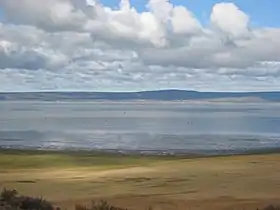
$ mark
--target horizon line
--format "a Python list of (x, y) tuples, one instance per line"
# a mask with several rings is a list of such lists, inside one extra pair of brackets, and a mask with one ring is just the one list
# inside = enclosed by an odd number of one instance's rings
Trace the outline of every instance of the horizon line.
[(202, 91), (190, 89), (153, 89), (149, 90), (129, 91), (99, 91), (89, 90), (91, 91), (85, 90), (40, 90), (16, 91), (0, 91), (0, 94), (13, 93), (136, 93), (153, 92), (176, 91), (187, 92), (206, 93), (280, 93), (280, 90), (262, 90), (242, 91)]

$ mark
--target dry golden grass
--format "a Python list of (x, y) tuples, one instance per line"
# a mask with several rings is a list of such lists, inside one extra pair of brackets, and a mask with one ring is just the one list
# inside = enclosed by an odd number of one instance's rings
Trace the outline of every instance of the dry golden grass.
[[(110, 160), (105, 156), (106, 164), (102, 165), (88, 164), (49, 164), (45, 167), (38, 167), (34, 170), (30, 167), (6, 167), (2, 164), (0, 172), (0, 187), (13, 188), (26, 195), (40, 195), (65, 207), (73, 207), (75, 203), (86, 203), (94, 199), (105, 199), (119, 206), (137, 210), (144, 209), (151, 205), (157, 209), (214, 209), (254, 209), (270, 204), (280, 204), (280, 154), (263, 155), (238, 156), (192, 159), (171, 159), (145, 158), (137, 157), (132, 161), (127, 157), (114, 157)], [(0, 159), (5, 156), (0, 154)], [(118, 158), (117, 165), (115, 158)]]

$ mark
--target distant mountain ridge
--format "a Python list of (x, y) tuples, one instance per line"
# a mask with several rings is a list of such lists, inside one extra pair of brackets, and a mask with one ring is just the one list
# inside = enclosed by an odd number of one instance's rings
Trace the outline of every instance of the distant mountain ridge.
[(202, 100), (225, 99), (229, 98), (233, 99), (252, 98), (263, 100), (270, 101), (280, 102), (280, 92), (227, 92), (202, 92), (183, 90), (158, 90), (154, 91), (130, 92), (12, 92), (0, 93), (0, 101), (30, 100), (51, 101), (69, 101), (92, 100), (108, 100), (113, 101), (146, 100), (167, 101), (190, 100)]

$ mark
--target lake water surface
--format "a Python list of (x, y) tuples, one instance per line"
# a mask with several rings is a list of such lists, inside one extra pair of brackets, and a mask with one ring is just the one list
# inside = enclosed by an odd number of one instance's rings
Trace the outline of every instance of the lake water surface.
[(158, 151), (181, 152), (225, 152), (244, 151), (258, 149), (280, 148), (280, 104), (274, 103), (211, 103), (147, 102), (12, 102), (0, 102), (0, 146), (7, 148), (67, 149), (106, 150), (139, 151)]

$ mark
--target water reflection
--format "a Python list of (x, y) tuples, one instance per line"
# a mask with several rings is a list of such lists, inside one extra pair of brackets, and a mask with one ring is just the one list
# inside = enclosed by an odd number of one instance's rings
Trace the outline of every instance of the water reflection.
[(88, 149), (113, 149), (136, 150), (184, 150), (189, 151), (254, 149), (259, 148), (275, 148), (280, 146), (280, 105), (271, 103), (242, 104), (188, 103), (131, 103), (99, 103), (95, 102), (89, 103), (64, 102), (59, 104), (54, 102), (0, 102), (0, 145), (7, 147), (65, 148)]

